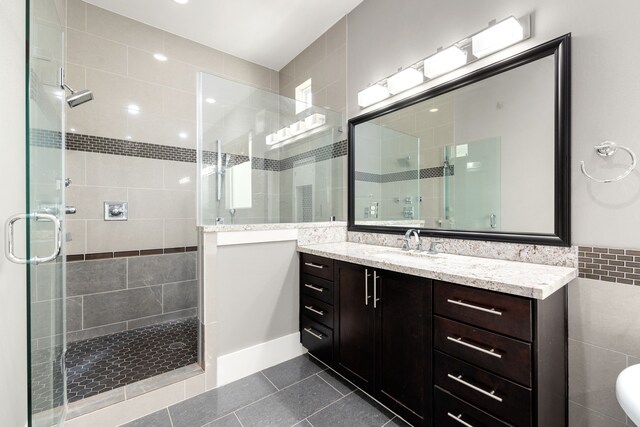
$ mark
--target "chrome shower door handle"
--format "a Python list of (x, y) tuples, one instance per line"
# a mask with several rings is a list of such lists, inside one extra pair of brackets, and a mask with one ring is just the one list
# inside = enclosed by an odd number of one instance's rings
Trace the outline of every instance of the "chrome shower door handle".
[[(60, 255), (62, 244), (62, 226), (60, 220), (55, 216), (50, 214), (34, 212), (29, 214), (18, 214), (11, 217), (7, 220), (5, 229), (6, 233), (5, 238), (5, 255), (10, 261), (19, 264), (31, 264), (35, 265), (55, 260)], [(14, 224), (21, 219), (52, 222), (54, 226), (54, 250), (51, 255), (44, 257), (35, 256), (29, 259), (19, 257), (15, 255), (14, 250), (15, 246), (14, 241)]]

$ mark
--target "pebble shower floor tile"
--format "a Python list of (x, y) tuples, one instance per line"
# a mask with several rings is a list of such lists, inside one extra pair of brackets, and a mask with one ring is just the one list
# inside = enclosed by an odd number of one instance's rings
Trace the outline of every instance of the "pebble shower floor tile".
[(160, 324), (95, 338), (68, 344), (66, 360), (67, 376), (67, 396), (70, 403), (186, 366), (197, 362), (198, 323), (195, 317), (167, 322)]

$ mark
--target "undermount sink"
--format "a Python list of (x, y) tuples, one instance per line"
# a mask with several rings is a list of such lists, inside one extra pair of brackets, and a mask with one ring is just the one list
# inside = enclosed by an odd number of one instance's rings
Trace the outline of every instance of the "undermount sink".
[(377, 258), (384, 260), (391, 261), (407, 261), (408, 257), (415, 258), (429, 258), (441, 256), (444, 254), (436, 253), (430, 253), (425, 251), (421, 252), (411, 251), (402, 251), (404, 252), (396, 251), (386, 251), (371, 256)]
[(640, 425), (640, 364), (636, 364), (624, 369), (619, 375), (616, 382), (616, 396), (619, 403), (629, 418), (636, 424)]

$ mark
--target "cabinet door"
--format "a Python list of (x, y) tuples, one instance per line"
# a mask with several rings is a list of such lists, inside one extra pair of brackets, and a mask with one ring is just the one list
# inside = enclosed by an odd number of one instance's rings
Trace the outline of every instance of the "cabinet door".
[(378, 270), (380, 278), (376, 280), (376, 295), (379, 299), (376, 303), (377, 354), (376, 373), (376, 389), (379, 400), (393, 410), (397, 412), (413, 425), (430, 425), (431, 400), (431, 361), (432, 355), (431, 280)]
[(337, 272), (336, 276), (335, 305), (336, 318), (334, 322), (335, 326), (335, 360), (337, 368), (343, 375), (365, 390), (371, 391), (373, 386), (374, 348), (374, 317), (372, 291), (373, 287), (372, 279), (373, 269), (345, 263), (336, 263)]

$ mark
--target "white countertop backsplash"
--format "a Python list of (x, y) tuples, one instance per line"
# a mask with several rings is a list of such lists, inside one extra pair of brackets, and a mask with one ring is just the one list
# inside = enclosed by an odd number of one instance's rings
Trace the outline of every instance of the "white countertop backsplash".
[[(348, 242), (299, 245), (297, 251), (396, 272), (506, 293), (538, 299), (544, 299), (566, 285), (577, 276), (577, 269), (573, 267), (546, 265), (540, 264), (444, 253), (433, 255), (411, 251), (411, 253), (402, 252), (400, 249), (376, 245)], [(395, 239), (397, 235), (391, 235)]]

